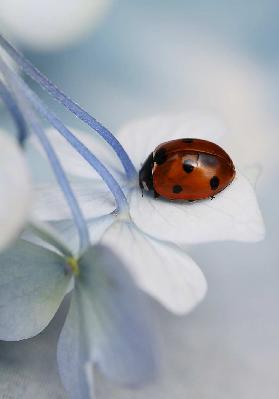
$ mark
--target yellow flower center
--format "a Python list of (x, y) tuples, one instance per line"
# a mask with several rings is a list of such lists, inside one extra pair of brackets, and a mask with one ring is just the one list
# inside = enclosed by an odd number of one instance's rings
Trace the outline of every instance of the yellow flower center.
[(67, 264), (71, 270), (74, 275), (78, 276), (80, 272), (78, 263), (77, 259), (76, 259), (73, 257), (69, 257), (66, 259), (67, 263)]

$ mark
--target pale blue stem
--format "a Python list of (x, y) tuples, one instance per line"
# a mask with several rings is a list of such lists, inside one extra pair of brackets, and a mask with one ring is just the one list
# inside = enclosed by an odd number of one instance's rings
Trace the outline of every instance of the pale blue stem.
[(19, 140), (20, 145), (24, 145), (23, 144), (28, 135), (27, 127), (24, 119), (15, 100), (9, 91), (4, 84), (0, 78), (0, 96), (5, 104), (10, 113), (15, 124), (17, 128), (18, 142)]
[(25, 99), (24, 95), (20, 90), (14, 77), (14, 73), (8, 68), (4, 61), (0, 58), (0, 69), (5, 77), (9, 85), (13, 90), (13, 92), (18, 101), (18, 104), (28, 123), (31, 129), (37, 136), (42, 146), (46, 153), (52, 167), (57, 180), (60, 186), (71, 211), (74, 220), (78, 230), (80, 241), (80, 251), (83, 252), (89, 245), (89, 236), (87, 226), (78, 203), (58, 158), (49, 141), (45, 133), (32, 108)]
[(11, 57), (23, 71), (27, 74), (51, 95), (70, 111), (89, 126), (102, 136), (107, 143), (110, 144), (118, 156), (125, 170), (126, 174), (129, 179), (132, 179), (138, 174), (131, 160), (120, 143), (110, 131), (106, 128), (92, 116), (72, 100), (53, 83), (34, 66), (1, 35), (0, 36), (0, 43), (6, 50)]
[(11, 70), (9, 70), (14, 82), (22, 93), (22, 95), (30, 101), (35, 109), (55, 127), (63, 136), (80, 154), (96, 171), (104, 181), (113, 195), (117, 205), (116, 211), (119, 212), (126, 211), (128, 207), (127, 200), (119, 184), (118, 183), (107, 169), (88, 149), (82, 142), (78, 140), (53, 112), (47, 108), (36, 94), (26, 85), (24, 81)]
[(70, 186), (69, 182), (57, 157), (44, 132), (44, 131), (35, 119), (35, 115), (30, 112), (28, 116), (29, 116), (29, 121), (32, 129), (37, 136), (40, 141), (42, 146), (44, 149), (51, 164), (57, 180), (64, 194), (70, 208), (78, 230), (80, 239), (80, 251), (82, 252), (88, 248), (89, 244), (89, 235), (86, 223), (83, 216), (75, 196)]
[(26, 111), (31, 128), (37, 136), (41, 144), (44, 149), (51, 164), (57, 180), (64, 194), (67, 201), (78, 230), (79, 234), (80, 242), (80, 251), (84, 252), (89, 245), (89, 235), (86, 223), (83, 216), (82, 212), (79, 206), (75, 196), (70, 186), (70, 184), (56, 155), (43, 130), (40, 125), (36, 119), (37, 119), (31, 110), (26, 110)]

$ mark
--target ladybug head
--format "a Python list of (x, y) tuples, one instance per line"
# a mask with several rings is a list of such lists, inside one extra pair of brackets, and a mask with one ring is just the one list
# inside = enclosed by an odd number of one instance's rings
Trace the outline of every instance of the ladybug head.
[(153, 190), (153, 180), (152, 171), (154, 162), (153, 159), (153, 153), (151, 153), (144, 163), (139, 173), (139, 184), (142, 190), (144, 189), (144, 190), (148, 191)]

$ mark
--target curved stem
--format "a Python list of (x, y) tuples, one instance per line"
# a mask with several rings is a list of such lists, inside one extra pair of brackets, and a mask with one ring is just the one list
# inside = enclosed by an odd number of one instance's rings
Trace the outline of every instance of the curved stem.
[(32, 129), (37, 136), (41, 144), (44, 149), (51, 164), (57, 180), (64, 194), (70, 208), (78, 230), (80, 239), (80, 251), (83, 252), (89, 245), (89, 235), (86, 223), (82, 214), (75, 196), (71, 188), (68, 180), (58, 159), (43, 130), (34, 118), (35, 115), (31, 115), (31, 113), (29, 114), (30, 124)]
[(10, 113), (15, 124), (17, 128), (18, 140), (21, 146), (24, 142), (28, 135), (27, 128), (24, 118), (21, 113), (17, 104), (13, 97), (0, 78), (0, 96), (5, 104)]
[(48, 140), (46, 135), (45, 135), (44, 131), (36, 120), (35, 115), (30, 112), (26, 111), (29, 115), (30, 124), (32, 129), (37, 136), (41, 144), (44, 149), (51, 164), (54, 172), (56, 176), (58, 182), (64, 194), (70, 208), (78, 229), (80, 240), (80, 251), (83, 252), (89, 245), (89, 235), (86, 223), (83, 216), (75, 196), (71, 188), (68, 180), (58, 159), (56, 154)]
[(53, 112), (46, 107), (41, 100), (25, 83), (22, 79), (10, 70), (10, 73), (13, 74), (13, 80), (14, 82), (25, 97), (30, 101), (34, 108), (58, 130), (63, 136), (80, 154), (96, 171), (104, 181), (114, 196), (117, 206), (117, 212), (125, 211), (128, 207), (127, 200), (119, 184), (118, 183), (107, 169), (88, 149), (80, 140), (78, 140)]
[(98, 133), (102, 136), (107, 143), (110, 144), (118, 156), (124, 168), (128, 178), (134, 178), (137, 172), (130, 158), (120, 143), (113, 134), (92, 116), (71, 99), (34, 66), (1, 35), (0, 36), (0, 43), (6, 50), (13, 60), (18, 64), (20, 68), (66, 108)]
[(83, 252), (89, 245), (89, 235), (86, 223), (83, 216), (78, 203), (58, 158), (49, 141), (45, 133), (32, 108), (25, 99), (24, 95), (20, 90), (14, 77), (14, 74), (0, 57), (0, 69), (5, 77), (15, 96), (18, 101), (18, 104), (22, 113), (27, 117), (26, 119), (32, 130), (36, 135), (45, 151), (55, 174), (57, 180), (63, 192), (72, 214), (74, 220), (78, 230), (80, 241), (80, 251)]

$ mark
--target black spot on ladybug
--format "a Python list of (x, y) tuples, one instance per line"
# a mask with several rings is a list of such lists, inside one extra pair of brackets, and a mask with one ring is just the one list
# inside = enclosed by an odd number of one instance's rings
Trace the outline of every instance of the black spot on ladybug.
[(212, 190), (214, 190), (218, 188), (220, 182), (218, 177), (217, 176), (213, 176), (210, 180), (210, 185)]
[(176, 194), (180, 193), (183, 189), (181, 185), (174, 185), (173, 188), (173, 193), (177, 193)]
[(154, 162), (159, 165), (163, 164), (167, 159), (167, 152), (165, 148), (161, 148), (155, 153), (154, 158)]
[(192, 165), (192, 161), (190, 160), (185, 160), (183, 163), (183, 168), (186, 173), (190, 173), (194, 170), (194, 166)]
[(186, 139), (182, 139), (183, 144), (184, 143), (189, 143), (187, 144), (193, 143), (194, 140), (190, 138), (184, 138)]

